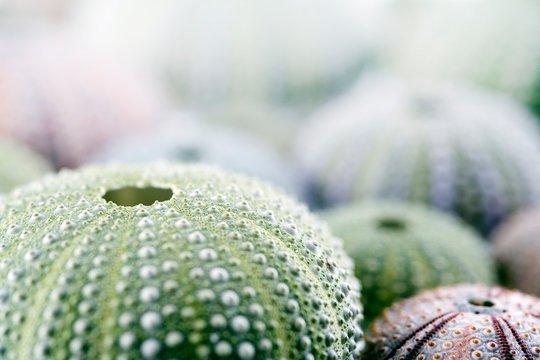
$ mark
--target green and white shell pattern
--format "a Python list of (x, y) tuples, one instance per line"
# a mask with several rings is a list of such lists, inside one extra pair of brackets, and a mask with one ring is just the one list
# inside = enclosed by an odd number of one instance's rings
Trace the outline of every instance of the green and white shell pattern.
[[(160, 163), (128, 166), (86, 167), (77, 171), (66, 170), (13, 192), (0, 204), (0, 352), (5, 359), (240, 359), (356, 359), (363, 344), (363, 334), (359, 327), (362, 316), (357, 284), (350, 277), (352, 265), (340, 248), (341, 243), (306, 208), (265, 183), (205, 166)], [(130, 193), (140, 197), (121, 197)]]
[(355, 262), (355, 275), (362, 283), (362, 297), (365, 318), (369, 323), (386, 308), (398, 300), (414, 295), (420, 291), (439, 286), (464, 282), (493, 284), (496, 271), (487, 246), (473, 230), (451, 217), (419, 205), (383, 202), (377, 203), (366, 202), (340, 207), (326, 212), (325, 219), (329, 222), (332, 232), (344, 240), (345, 249)]

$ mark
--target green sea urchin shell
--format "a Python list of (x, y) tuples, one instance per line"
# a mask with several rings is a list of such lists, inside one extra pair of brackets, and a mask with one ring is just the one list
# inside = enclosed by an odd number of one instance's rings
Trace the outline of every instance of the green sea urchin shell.
[(36, 179), (42, 176), (51, 169), (50, 165), (46, 161), (37, 154), (22, 145), (7, 139), (0, 139), (0, 165), (2, 170), (0, 172), (0, 193), (4, 193), (10, 191), (15, 187)]
[(162, 164), (147, 164), (135, 166), (86, 167), (78, 171), (66, 170), (11, 193), (0, 206), (0, 350), (6, 359), (283, 359), (356, 359), (363, 342), (359, 323), (362, 318), (357, 286), (350, 277), (350, 262), (339, 247), (340, 243), (307, 209), (267, 184), (210, 167)]
[(427, 87), (408, 84), (390, 77), (374, 76), (359, 83), (354, 91), (321, 110), (299, 134), (297, 142), (299, 159), (314, 180), (315, 193), (322, 197), (324, 205), (368, 198), (382, 198), (423, 203), (458, 216), (484, 234), (488, 234), (510, 214), (540, 201), (540, 135), (534, 117), (520, 105), (505, 97), (458, 85), (442, 84)]
[(355, 274), (362, 284), (362, 296), (365, 318), (369, 323), (386, 308), (396, 301), (413, 295), (420, 291), (442, 285), (464, 282), (479, 282), (490, 284), (494, 281), (495, 269), (487, 247), (474, 232), (450, 217), (417, 205), (385, 203), (362, 203), (332, 210), (325, 216), (334, 234), (344, 239), (345, 249), (355, 262)]
[(458, 360), (473, 359), (500, 359), (504, 360), (521, 359), (537, 359), (540, 355), (540, 299), (523, 293), (502, 288), (463, 284), (439, 288), (432, 291), (427, 291), (415, 297), (399, 302), (384, 312), (380, 319), (375, 322), (368, 339), (367, 359), (395, 360), (402, 359), (454, 359)]

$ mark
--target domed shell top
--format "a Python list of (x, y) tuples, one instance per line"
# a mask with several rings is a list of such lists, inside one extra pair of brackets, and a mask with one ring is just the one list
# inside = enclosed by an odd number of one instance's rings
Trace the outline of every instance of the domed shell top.
[(473, 359), (500, 360), (523, 359), (532, 360), (540, 357), (540, 299), (532, 296), (498, 287), (462, 284), (453, 286), (442, 287), (432, 291), (427, 291), (415, 297), (399, 302), (384, 312), (383, 316), (375, 322), (368, 337), (367, 359), (451, 359), (458, 360)]
[(6, 359), (188, 359), (356, 359), (363, 344), (363, 335), (359, 327), (362, 310), (358, 300), (358, 286), (350, 277), (352, 266), (340, 247), (340, 243), (306, 208), (265, 183), (210, 167), (164, 164), (86, 167), (77, 171), (67, 170), (12, 192), (0, 205), (0, 348)]
[(534, 117), (520, 105), (505, 97), (458, 85), (442, 84), (429, 86), (406, 83), (388, 76), (372, 76), (361, 81), (355, 90), (322, 109), (299, 133), (296, 144), (298, 157), (308, 173), (315, 179), (314, 189), (326, 205), (367, 198), (384, 198), (424, 203), (441, 210), (456, 214), (484, 234), (488, 233), (511, 213), (538, 202), (540, 197), (540, 136)]
[(540, 296), (540, 263), (537, 256), (540, 252), (540, 211), (536, 209), (522, 212), (511, 218), (497, 229), (493, 235), (494, 255), (499, 267), (501, 280), (508, 286), (515, 287), (523, 291)]
[(362, 298), (365, 318), (368, 323), (381, 313), (383, 309), (391, 305), (398, 300), (412, 296), (422, 290), (433, 288), (438, 286), (465, 282), (494, 284), (495, 268), (487, 246), (476, 233), (455, 219), (433, 210), (417, 205), (393, 203), (367, 203), (350, 205), (331, 210), (324, 215), (333, 233), (343, 239), (345, 249), (355, 262), (355, 274), (362, 284)]
[(128, 66), (116, 65), (107, 59), (85, 50), (64, 36), (45, 27), (2, 27), (0, 37), (0, 76), (2, 80), (0, 87), (0, 135), (14, 138), (41, 153), (57, 167), (75, 167), (87, 160), (94, 152), (109, 141), (150, 128), (162, 118), (165, 106), (164, 96), (154, 84), (129, 71)]
[(12, 141), (4, 138), (0, 138), (0, 193), (8, 192), (17, 186), (22, 185), (30, 181), (38, 179), (46, 173), (52, 170), (50, 164), (38, 154), (35, 153), (21, 144)]

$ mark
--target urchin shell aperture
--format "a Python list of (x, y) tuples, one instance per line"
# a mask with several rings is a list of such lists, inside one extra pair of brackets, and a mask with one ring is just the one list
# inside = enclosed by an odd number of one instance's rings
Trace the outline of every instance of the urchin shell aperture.
[(345, 249), (355, 262), (355, 274), (362, 284), (362, 298), (366, 321), (371, 321), (395, 301), (414, 295), (420, 291), (444, 285), (466, 282), (492, 284), (494, 281), (495, 269), (487, 246), (476, 233), (453, 218), (421, 206), (395, 203), (371, 203), (367, 202), (343, 207), (331, 211), (325, 216), (334, 234), (343, 239)]
[(520, 359), (535, 359), (540, 357), (540, 299), (520, 292), (497, 287), (464, 284), (439, 288), (433, 291), (427, 291), (419, 295), (396, 304), (384, 312), (380, 319), (376, 321), (368, 338), (368, 359), (453, 359), (457, 360), (474, 359), (499, 359), (503, 360)]
[[(116, 359), (300, 359), (356, 359), (364, 337), (359, 327), (362, 311), (358, 299), (358, 286), (350, 278), (350, 262), (339, 247), (340, 243), (305, 208), (265, 183), (204, 166), (149, 164), (136, 166), (87, 167), (77, 171), (66, 170), (13, 192), (0, 205), (0, 349), (5, 359), (95, 359), (103, 356)], [(148, 205), (134, 205), (121, 196), (127, 191), (146, 194), (158, 191), (157, 201), (144, 200)]]

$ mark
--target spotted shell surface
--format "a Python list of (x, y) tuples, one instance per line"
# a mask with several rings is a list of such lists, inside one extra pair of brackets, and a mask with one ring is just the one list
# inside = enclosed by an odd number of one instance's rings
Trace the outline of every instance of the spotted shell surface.
[(521, 105), (503, 96), (458, 84), (417, 84), (385, 74), (378, 74), (361, 80), (354, 90), (319, 111), (298, 135), (296, 153), (305, 170), (314, 180), (313, 191), (321, 200), (323, 206), (348, 202), (354, 200), (380, 198), (421, 203), (455, 214), (484, 234), (488, 234), (509, 215), (540, 201), (540, 134), (534, 117)]
[(39, 178), (52, 169), (50, 164), (38, 154), (35, 153), (21, 144), (12, 141), (8, 139), (0, 138), (0, 193), (4, 193), (9, 191), (18, 186)]
[(368, 335), (368, 350), (366, 359), (447, 359), (460, 360), (471, 359), (502, 360), (523, 359), (528, 360), (540, 358), (540, 299), (517, 291), (508, 290), (500, 287), (490, 287), (479, 285), (464, 284), (438, 288), (395, 304), (377, 320)]
[[(206, 166), (156, 163), (140, 165), (108, 166), (88, 166), (77, 171), (64, 169), (57, 175), (15, 190), (0, 205), (0, 354), (7, 359), (253, 359), (356, 359), (363, 344), (363, 334), (359, 326), (362, 316), (358, 287), (351, 275), (352, 263), (344, 254), (339, 240), (303, 206), (266, 183)], [(158, 193), (161, 201), (153, 202), (154, 193), (140, 205), (118, 194), (127, 190), (148, 195), (149, 189)], [(108, 203), (104, 198), (116, 192), (118, 196)]]
[(504, 284), (511, 287), (515, 287), (525, 292), (540, 296), (540, 264), (538, 260), (538, 255), (540, 252), (540, 211), (537, 209), (532, 209), (518, 214), (510, 219), (498, 228), (493, 237), (493, 243), (494, 249), (493, 253), (500, 271), (500, 277)]
[(496, 271), (487, 245), (474, 231), (452, 217), (428, 209), (423, 206), (387, 202), (371, 203), (367, 202), (345, 206), (327, 212), (325, 218), (328, 222), (334, 234), (343, 239), (345, 249), (355, 262), (355, 275), (361, 281), (365, 320), (367, 324), (380, 314), (382, 310), (398, 300), (410, 297), (422, 290), (434, 288), (438, 286), (465, 282), (493, 284)]
[(53, 163), (55, 167), (75, 167), (83, 163), (99, 148), (114, 139), (148, 130), (160, 120), (166, 106), (165, 97), (155, 85), (128, 66), (118, 65), (105, 56), (101, 56), (87, 50), (58, 32), (47, 27), (3, 26), (0, 30), (0, 103), (0, 135), (15, 139), (39, 152)]

